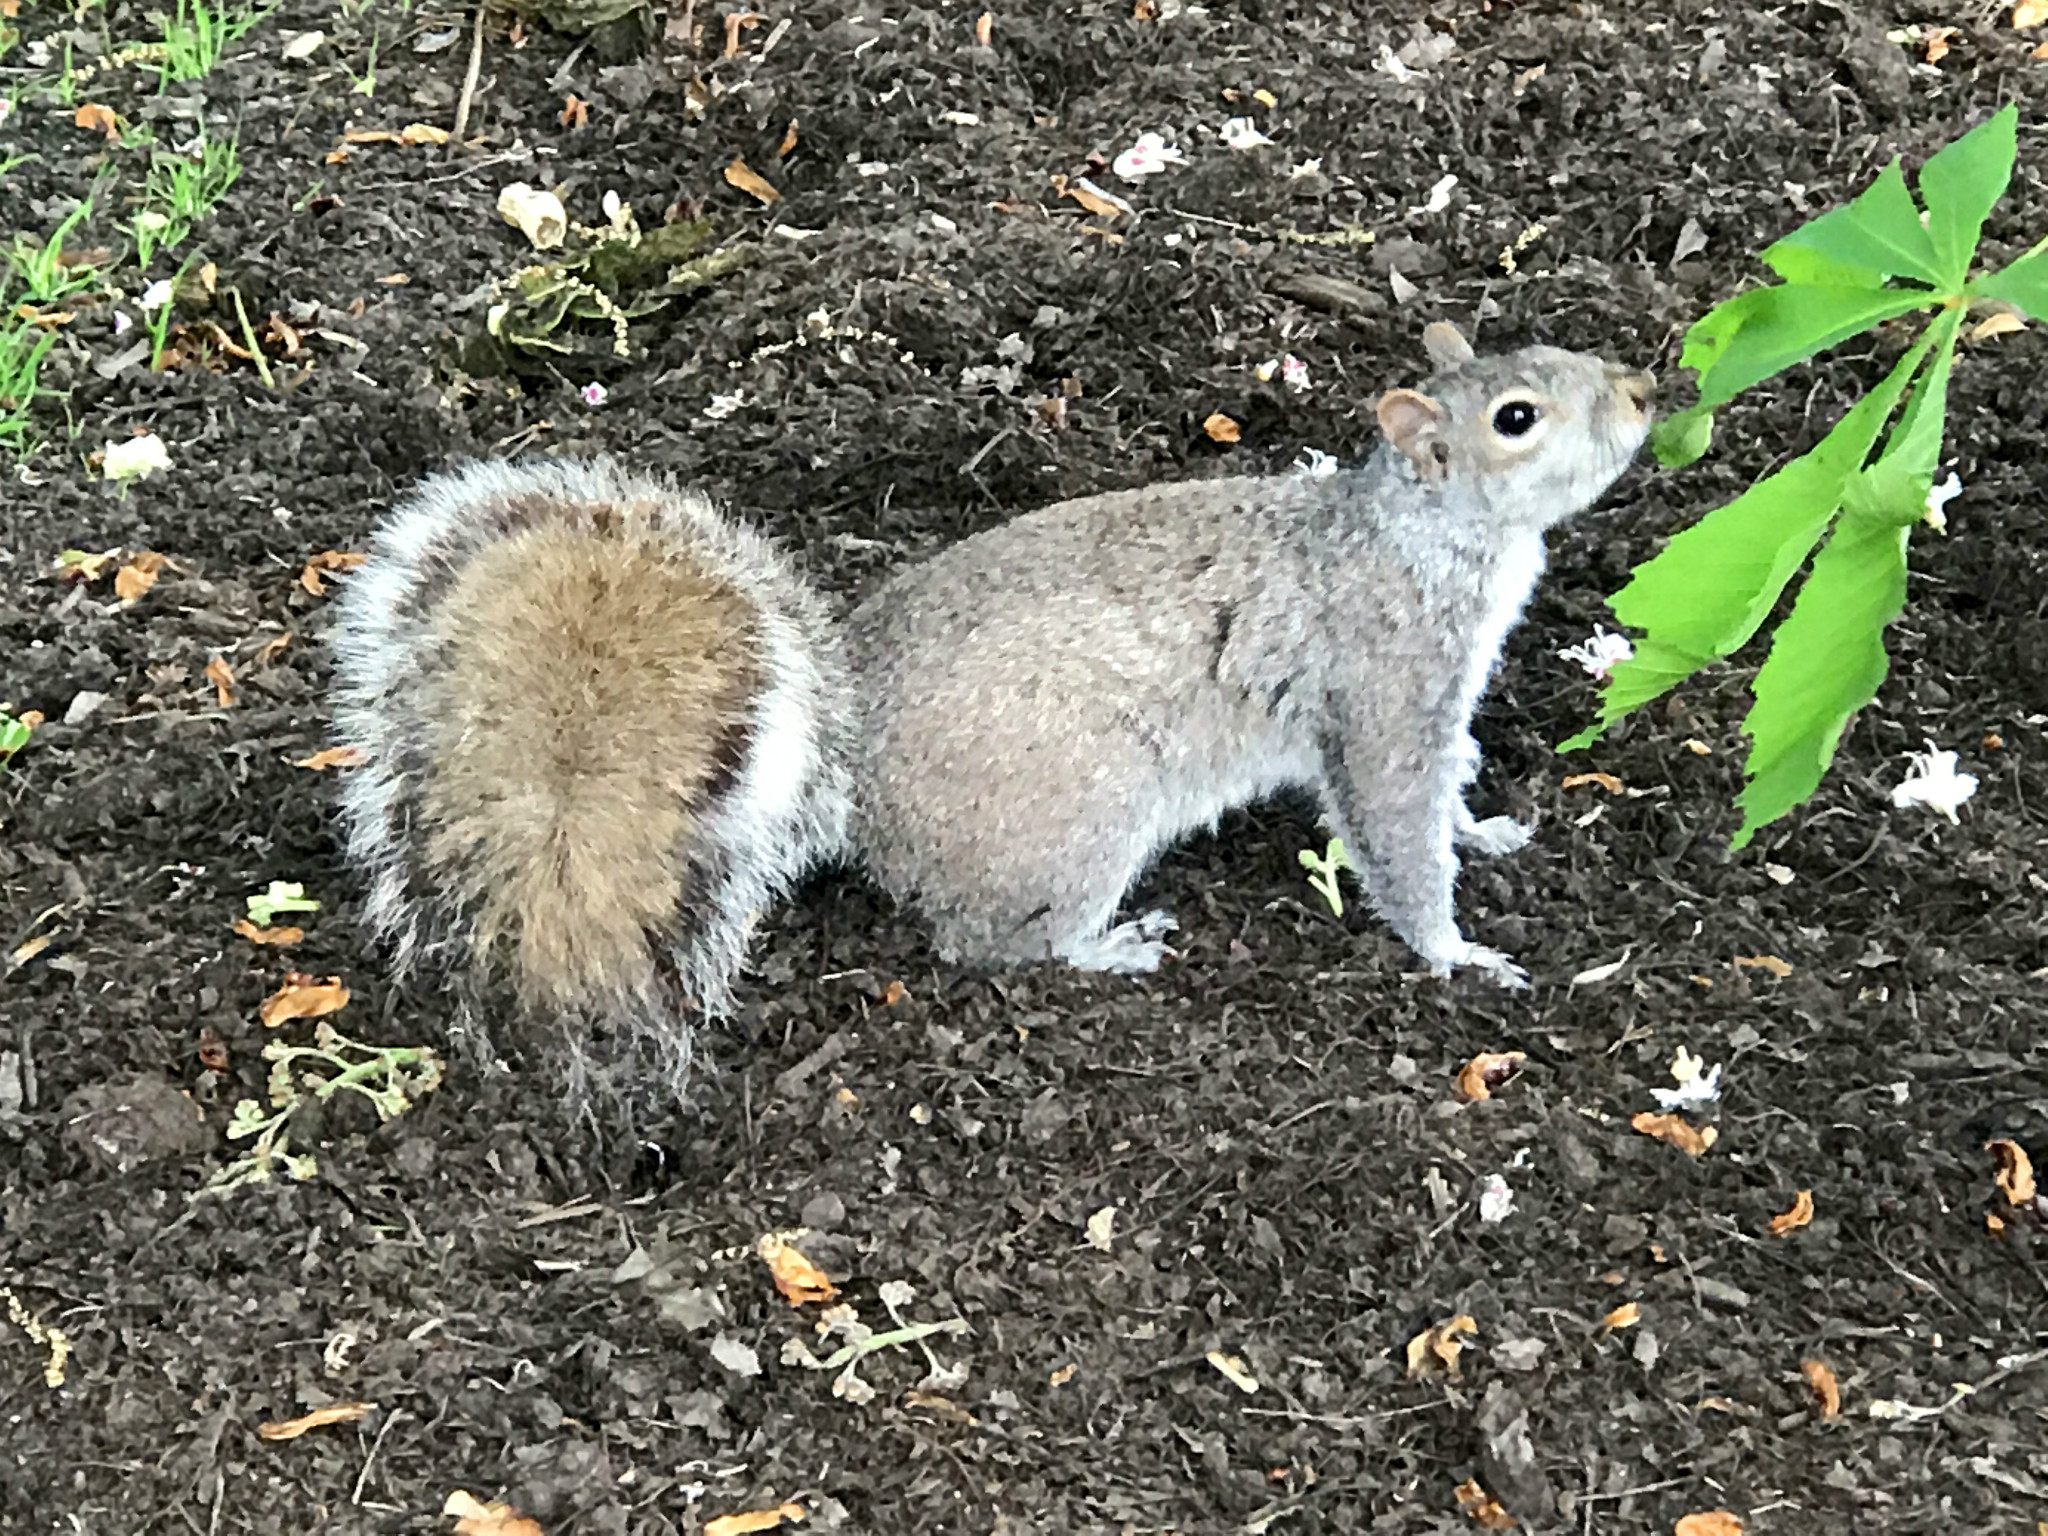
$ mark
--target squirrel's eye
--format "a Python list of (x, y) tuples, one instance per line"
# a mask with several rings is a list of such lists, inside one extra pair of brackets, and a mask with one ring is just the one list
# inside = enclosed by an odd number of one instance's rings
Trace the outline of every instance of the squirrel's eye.
[(1524, 400), (1513, 400), (1500, 405), (1495, 412), (1492, 421), (1493, 428), (1500, 436), (1513, 438), (1523, 436), (1535, 426), (1539, 418), (1539, 411), (1534, 403)]

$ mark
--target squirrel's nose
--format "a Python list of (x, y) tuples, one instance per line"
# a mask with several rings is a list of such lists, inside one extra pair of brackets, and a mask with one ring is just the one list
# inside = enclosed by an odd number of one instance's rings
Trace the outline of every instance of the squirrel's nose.
[(1645, 416), (1653, 402), (1655, 393), (1655, 377), (1650, 371), (1614, 369), (1609, 372), (1618, 396), (1636, 417)]

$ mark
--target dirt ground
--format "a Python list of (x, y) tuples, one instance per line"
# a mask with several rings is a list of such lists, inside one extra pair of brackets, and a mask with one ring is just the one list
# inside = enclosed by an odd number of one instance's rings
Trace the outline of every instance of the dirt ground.
[[(492, 19), (463, 146), (354, 142), (344, 132), (453, 122), (471, 46), (465, 12), (285, 0), (202, 82), (155, 97), (148, 72), (111, 70), (81, 90), (174, 138), (239, 131), (245, 175), (194, 239), (255, 318), (282, 316), (304, 355), (154, 373), (121, 355), (113, 301), (83, 306), (52, 355), (45, 445), (0, 494), (0, 698), (49, 718), (0, 776), (0, 923), (25, 960), (0, 986), (0, 1285), (71, 1347), (61, 1388), (25, 1330), (0, 1324), (0, 1530), (66, 1532), (441, 1532), (451, 1489), (513, 1502), (551, 1534), (701, 1531), (713, 1516), (800, 1502), (813, 1529), (859, 1532), (1460, 1532), (1456, 1485), (1474, 1476), (1531, 1530), (1663, 1534), (1686, 1512), (1732, 1510), (1751, 1532), (2035, 1532), (2048, 1517), (2048, 1285), (2028, 1226), (1992, 1233), (1991, 1134), (2014, 1136), (2048, 1167), (2048, 871), (2048, 523), (2038, 489), (2048, 426), (2037, 330), (1966, 351), (1955, 374), (1949, 535), (1918, 538), (1893, 674), (1811, 806), (1731, 856), (1741, 677), (1718, 674), (1568, 760), (1549, 750), (1587, 715), (1593, 685), (1556, 651), (1586, 636), (1631, 562), (1828, 424), (1899, 340), (1798, 371), (1726, 414), (1716, 454), (1678, 474), (1644, 466), (1568, 531), (1483, 715), (1479, 810), (1536, 817), (1533, 846), (1465, 874), (1463, 920), (1535, 973), (1527, 994), (1431, 980), (1369, 915), (1331, 917), (1295, 861), (1318, 837), (1306, 804), (1260, 806), (1165, 859), (1135, 898), (1179, 915), (1182, 958), (1149, 979), (954, 970), (856, 877), (826, 875), (768, 923), (739, 1018), (707, 1035), (696, 1101), (625, 1155), (588, 1155), (534, 1079), (456, 1058), (442, 1087), (388, 1127), (341, 1108), (304, 1133), (318, 1176), (193, 1198), (230, 1157), (228, 1112), (264, 1086), (259, 1003), (291, 969), (346, 979), (354, 1038), (441, 1046), (449, 1005), (431, 986), (400, 992), (360, 933), (325, 774), (292, 766), (325, 744), (324, 602), (298, 582), (310, 555), (360, 548), (374, 515), (419, 476), (466, 454), (610, 452), (705, 483), (852, 597), (900, 561), (1058, 496), (1369, 448), (1374, 393), (1419, 374), (1421, 323), (1449, 316), (1495, 347), (1546, 340), (1673, 372), (1683, 325), (1759, 271), (1748, 252), (2017, 99), (2021, 166), (1989, 234), (2001, 257), (2048, 230), (2048, 67), (1990, 6), (1761, 5), (1360, 4), (1005, 0), (979, 47), (974, 6), (770, 6), (725, 58), (723, 12), (678, 5), (619, 47)], [(530, 258), (494, 204), (514, 180), (556, 186), (586, 223), (614, 190), (649, 224), (701, 207), (751, 264), (610, 342), (486, 375), (476, 345), (492, 282)], [(788, 1359), (819, 1316), (779, 1298), (752, 1244), (793, 1226), (865, 1321), (965, 1323), (858, 1361), (860, 1388)], [(0, 223), (46, 234), (115, 151), (46, 99), (9, 117)], [(1682, 1047), (1725, 1070), (1713, 1149), (1694, 1158), (1629, 1129)], [(1908, 754), (1931, 738), (1981, 778), (1960, 826), (1888, 805)], [(246, 894), (296, 880), (324, 904), (288, 952), (233, 936)], [(122, 549), (169, 561), (134, 605), (52, 574), (59, 551)], [(121, 0), (84, 18), (32, 2), (21, 25), (92, 52), (151, 27)], [(163, 437), (174, 468), (117, 496), (84, 458), (139, 426)], [(1455, 1376), (1408, 1377), (1408, 1340), (1459, 1313), (1476, 1323)], [(1462, 1105), (1452, 1079), (1478, 1051), (1528, 1055), (1492, 1100)], [(1187, 161), (1128, 185), (1103, 162), (1158, 131)], [(1120, 191), (1139, 213), (1107, 221), (1055, 192), (1054, 175)], [(341, 1401), (371, 1412), (279, 1442), (256, 1427)], [(1957, 26), (1938, 65), (1887, 27)], [(782, 193), (766, 206), (723, 176), (737, 154)], [(1818, 1414), (1805, 1360), (1835, 1373), (1840, 1416)], [(1288, 352), (1308, 363), (1305, 393), (1254, 369)], [(1233, 152), (1216, 131), (1238, 114), (1275, 142)], [(1766, 1228), (1805, 1189), (1815, 1218), (1787, 1238)], [(218, 653), (236, 672), (226, 708), (203, 670)], [(1500, 1177), (1513, 1208), (1488, 1222), (1478, 1198)], [(1217, 410), (1243, 424), (1227, 448), (1201, 429)], [(1598, 769), (1628, 793), (1559, 783)], [(120, 246), (110, 212), (83, 243)]]

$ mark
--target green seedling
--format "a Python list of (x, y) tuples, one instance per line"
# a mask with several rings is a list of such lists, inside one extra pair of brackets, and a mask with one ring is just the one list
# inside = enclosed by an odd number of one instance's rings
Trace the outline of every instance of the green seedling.
[(660, 311), (674, 299), (695, 292), (743, 264), (752, 252), (740, 245), (695, 254), (711, 231), (709, 221), (676, 222), (642, 232), (629, 205), (618, 203), (604, 228), (570, 224), (565, 246), (552, 260), (524, 268), (494, 286), (485, 324), (489, 335), (510, 351), (572, 353), (591, 350), (570, 327), (577, 320), (600, 320), (611, 327), (614, 356), (629, 357), (628, 322)]
[(849, 1306), (818, 1327), (823, 1339), (842, 1336), (848, 1341), (821, 1359), (799, 1338), (786, 1339), (780, 1355), (782, 1364), (815, 1370), (839, 1372), (832, 1384), (833, 1395), (858, 1405), (874, 1400), (877, 1390), (857, 1374), (862, 1359), (885, 1349), (917, 1344), (931, 1367), (927, 1381), (959, 1380), (957, 1373), (942, 1365), (925, 1341), (937, 1335), (958, 1335), (971, 1331), (966, 1319), (958, 1317), (935, 1322), (906, 1323), (900, 1310), (915, 1299), (911, 1287), (901, 1282), (888, 1282), (879, 1288), (881, 1298), (897, 1327), (879, 1332), (860, 1321)]
[(12, 714), (12, 704), (0, 705), (0, 763), (10, 759), (30, 742), (34, 725)]
[(130, 226), (138, 266), (146, 272), (156, 251), (176, 249), (236, 182), (242, 172), (235, 141), (215, 142), (203, 139), (190, 155), (158, 151), (153, 155), (139, 208)]
[(176, 0), (175, 10), (162, 18), (162, 47), (164, 51), (159, 73), (159, 93), (171, 82), (202, 79), (213, 70), (225, 48), (251, 30), (269, 12), (252, 10), (212, 9), (202, 0)]
[(306, 897), (303, 884), (273, 880), (265, 892), (246, 896), (245, 903), (249, 920), (260, 927), (269, 928), (280, 914), (316, 912), (321, 908), (321, 902)]
[(40, 367), (56, 341), (54, 331), (14, 316), (15, 302), (7, 292), (5, 282), (0, 282), (0, 444), (17, 455), (27, 451), (35, 439), (31, 417), (34, 402), (41, 392), (38, 385)]
[(1677, 535), (1607, 601), (1618, 620), (1640, 631), (1632, 657), (1611, 667), (1596, 722), (1561, 745), (1561, 751), (1587, 746), (1613, 724), (1753, 638), (1802, 566), (1807, 574), (1752, 683), (1753, 703), (1742, 724), (1750, 740), (1735, 848), (1809, 798), (1825, 775), (1850, 716), (1874, 697), (1889, 668), (1883, 633), (1905, 604), (1907, 535), (1917, 523), (1943, 527), (1942, 506), (1956, 486), (1933, 484), (1944, 437), (1947, 385), (1965, 313), (1972, 305), (2048, 317), (2048, 239), (1998, 271), (1970, 276), (1982, 226), (2007, 186), (2014, 160), (2017, 112), (2011, 105), (1932, 156), (1919, 172), (1917, 206), (1897, 159), (1860, 196), (1795, 230), (1761, 252), (1761, 259), (1782, 281), (1741, 293), (1710, 310), (1688, 330), (1679, 365), (1697, 374), (1698, 402), (1658, 424), (1651, 446), (1666, 465), (1690, 464), (1710, 446), (1714, 411), (1745, 389), (1859, 334), (1922, 311), (1933, 318), (1881, 382), (1847, 411), (1819, 443)]
[(289, 1150), (293, 1119), (311, 1105), (326, 1102), (346, 1091), (368, 1100), (382, 1124), (395, 1119), (438, 1087), (445, 1072), (440, 1058), (428, 1047), (375, 1047), (345, 1037), (323, 1020), (316, 1024), (314, 1045), (299, 1047), (277, 1038), (265, 1046), (262, 1056), (271, 1063), (267, 1085), (268, 1107), (250, 1098), (238, 1102), (226, 1132), (230, 1140), (251, 1142), (249, 1151), (217, 1171), (195, 1195), (220, 1194), (247, 1184), (271, 1181), (281, 1172), (302, 1182), (318, 1175), (316, 1158)]
[(64, 247), (67, 237), (92, 214), (92, 200), (88, 196), (65, 217), (46, 241), (39, 242), (25, 235), (16, 235), (5, 256), (9, 285), (17, 290), (14, 302), (42, 306), (53, 304), (73, 293), (91, 289), (99, 283), (99, 271), (90, 261), (66, 260)]
[(1341, 839), (1331, 838), (1322, 856), (1309, 849), (1299, 851), (1298, 861), (1309, 873), (1309, 883), (1328, 903), (1335, 917), (1342, 918), (1344, 907), (1338, 877), (1339, 870), (1352, 867)]
[(365, 69), (359, 76), (343, 62), (342, 67), (352, 80), (351, 93), (374, 99), (377, 83), (377, 59), (381, 35), (374, 32), (367, 50)]

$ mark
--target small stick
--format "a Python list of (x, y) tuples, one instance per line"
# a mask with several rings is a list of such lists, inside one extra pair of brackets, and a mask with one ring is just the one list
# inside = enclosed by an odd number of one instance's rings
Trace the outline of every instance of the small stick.
[(246, 312), (239, 288), (230, 291), (244, 339), (260, 377), (266, 388), (276, 390), (275, 378), (263, 353)]
[(488, 0), (478, 0), (472, 43), (464, 82), (459, 99), (451, 137), (459, 144), (465, 137), (478, 84), (484, 46), (486, 21), (489, 7)]

